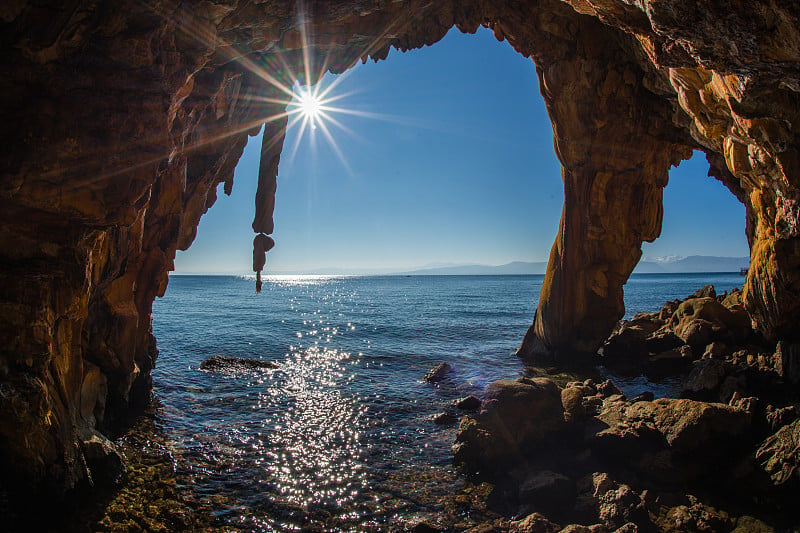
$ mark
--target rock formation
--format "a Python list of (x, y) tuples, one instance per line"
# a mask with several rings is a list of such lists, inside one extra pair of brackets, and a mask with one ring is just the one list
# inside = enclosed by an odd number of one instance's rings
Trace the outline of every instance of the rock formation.
[[(157, 351), (150, 324), (151, 302), (164, 293), (176, 251), (191, 245), (200, 217), (214, 204), (219, 183), (230, 194), (234, 169), (248, 137), (265, 125), (254, 231), (271, 234), (277, 172), (286, 122), (287, 89), (302, 71), (304, 55), (316, 58), (311, 77), (321, 75), (320, 66), (339, 73), (360, 60), (385, 59), (391, 46), (403, 51), (437, 42), (452, 26), (469, 33), (483, 25), (534, 61), (553, 127), (555, 151), (561, 161), (566, 200), (534, 323), (519, 351), (567, 362), (596, 349), (623, 313), (622, 287), (641, 255), (640, 244), (659, 237), (662, 216), (661, 195), (670, 167), (699, 149), (706, 153), (712, 174), (745, 204), (752, 263), (741, 298), (762, 336), (781, 342), (782, 366), (796, 369), (800, 327), (800, 120), (800, 6), (792, 0), (738, 0), (711, 4), (685, 0), (587, 0), (387, 2), (383, 0), (341, 0), (326, 2), (231, 0), (156, 1), (124, 3), (76, 0), (60, 4), (13, 0), (0, 7), (2, 167), (0, 182), (0, 332), (0, 456), (6, 481), (61, 492), (87, 478), (86, 446), (102, 433), (108, 434), (133, 406), (147, 398)], [(253, 266), (262, 265), (263, 236)]]

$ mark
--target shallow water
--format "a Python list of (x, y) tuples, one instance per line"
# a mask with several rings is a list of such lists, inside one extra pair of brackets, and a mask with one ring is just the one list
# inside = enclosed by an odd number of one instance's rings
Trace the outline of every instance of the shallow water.
[[(153, 373), (162, 429), (172, 443), (180, 466), (198, 497), (211, 502), (218, 524), (243, 530), (290, 531), (309, 526), (324, 530), (385, 530), (420, 518), (440, 516), (443, 512), (458, 513), (448, 502), (460, 482), (449, 462), (456, 425), (437, 426), (430, 419), (439, 412), (457, 413), (452, 405), (457, 398), (480, 392), (491, 380), (521, 376), (523, 367), (513, 353), (532, 320), (543, 276), (267, 277), (262, 294), (255, 295), (253, 280), (234, 277), (172, 276), (166, 296), (155, 302), (153, 326), (161, 356)], [(640, 311), (659, 309), (665, 300), (682, 298), (711, 282), (721, 291), (740, 285), (743, 278), (734, 274), (716, 275), (642, 275), (632, 277), (626, 288), (627, 318)], [(198, 370), (201, 361), (216, 354), (276, 361), (281, 367), (273, 370), (220, 374)], [(438, 386), (420, 380), (440, 360), (452, 363), (455, 370)], [(629, 395), (655, 386), (642, 379), (620, 383)], [(469, 519), (452, 515), (448, 520)]]

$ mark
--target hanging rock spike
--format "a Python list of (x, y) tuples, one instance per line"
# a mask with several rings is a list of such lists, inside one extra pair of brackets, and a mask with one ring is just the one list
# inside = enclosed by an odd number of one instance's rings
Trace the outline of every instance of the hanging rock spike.
[(274, 247), (275, 243), (273, 239), (264, 233), (260, 233), (254, 238), (253, 245), (253, 269), (256, 273), (256, 292), (260, 294), (262, 286), (261, 273), (266, 263), (266, 253)]

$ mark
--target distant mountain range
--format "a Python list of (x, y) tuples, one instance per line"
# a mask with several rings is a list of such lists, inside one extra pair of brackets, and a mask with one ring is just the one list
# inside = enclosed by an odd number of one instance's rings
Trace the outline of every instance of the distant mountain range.
[[(749, 265), (749, 257), (688, 256), (668, 258), (654, 261), (650, 260), (640, 261), (633, 273), (693, 273), (716, 272), (738, 272)], [(517, 261), (497, 266), (474, 264), (423, 268), (402, 272), (392, 273), (399, 275), (472, 275), (545, 274), (547, 262), (528, 262)]]

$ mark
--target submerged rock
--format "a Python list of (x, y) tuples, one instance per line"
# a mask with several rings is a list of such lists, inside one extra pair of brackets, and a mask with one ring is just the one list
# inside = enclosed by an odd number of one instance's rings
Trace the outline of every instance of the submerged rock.
[(215, 355), (203, 361), (200, 365), (200, 369), (209, 371), (220, 372), (230, 372), (243, 371), (262, 370), (278, 368), (279, 365), (270, 361), (264, 361), (253, 359), (228, 356)]
[(424, 376), (423, 381), (432, 383), (436, 383), (442, 381), (452, 369), (452, 365), (446, 362), (441, 362), (428, 371), (426, 375)]

